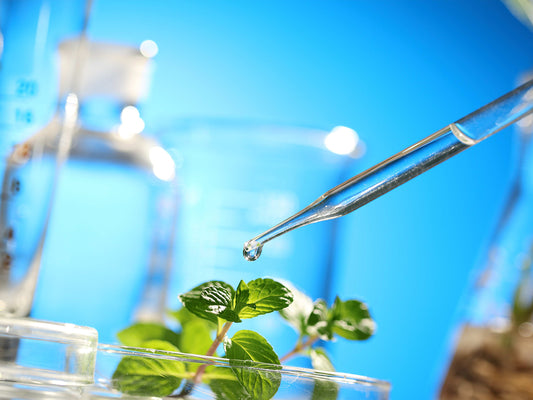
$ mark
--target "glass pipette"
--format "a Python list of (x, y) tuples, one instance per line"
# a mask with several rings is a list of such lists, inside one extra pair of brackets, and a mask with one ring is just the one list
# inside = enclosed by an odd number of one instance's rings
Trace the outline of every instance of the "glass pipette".
[(249, 261), (257, 260), (265, 243), (291, 230), (313, 223), (343, 216), (355, 210), (466, 149), (478, 143), (533, 112), (533, 79), (512, 91), (440, 130), (328, 191), (302, 210), (244, 244), (243, 255)]

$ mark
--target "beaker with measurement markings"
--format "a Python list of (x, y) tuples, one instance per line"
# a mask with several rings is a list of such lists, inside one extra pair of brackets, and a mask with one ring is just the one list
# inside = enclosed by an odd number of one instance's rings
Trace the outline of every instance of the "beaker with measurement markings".
[[(79, 126), (74, 133), (68, 159), (62, 167), (60, 184), (55, 196), (53, 218), (50, 222), (39, 282), (32, 314), (34, 318), (62, 321), (91, 326), (98, 329), (100, 340), (109, 343), (116, 341), (116, 333), (134, 320), (162, 320), (166, 314), (166, 277), (170, 270), (172, 255), (171, 247), (177, 206), (174, 194), (175, 169), (171, 158), (156, 139), (150, 135), (142, 117), (142, 103), (148, 91), (153, 61), (142, 52), (143, 47), (130, 44), (88, 40), (81, 46), (85, 66), (79, 76), (77, 96), (80, 104), (78, 121)], [(76, 68), (76, 42), (66, 40), (60, 47), (62, 72)]]
[[(75, 126), (77, 117), (77, 101), (74, 92), (75, 73), (69, 79), (69, 94), (64, 98), (59, 98), (57, 49), (59, 42), (67, 38), (80, 38), (86, 24), (89, 9), (87, 0), (58, 0), (54, 1), (38, 0), (0, 0), (0, 174), (2, 181), (2, 190), (0, 202), (0, 315), (15, 316), (24, 316), (30, 313), (40, 263), (41, 253), (60, 159), (66, 157), (69, 145), (69, 135)], [(60, 144), (56, 152), (47, 151), (49, 131), (55, 132), (51, 139)]]
[[(319, 298), (327, 299), (332, 269), (333, 244), (335, 240), (335, 223), (321, 225), (319, 229), (301, 230), (272, 242), (271, 250), (265, 253), (260, 263), (252, 264), (242, 258), (242, 244), (253, 234), (290, 215), (312, 199), (315, 186), (325, 188), (342, 181), (357, 165), (363, 146), (355, 131), (348, 127), (338, 126), (332, 130), (223, 119), (190, 119), (177, 121), (159, 135), (162, 143), (175, 158), (179, 180), (180, 202), (174, 266), (169, 295), (173, 302), (172, 307), (178, 306), (176, 296), (208, 280), (222, 280), (236, 286), (241, 279), (247, 282), (255, 278), (266, 277), (287, 281), (314, 299)], [(279, 315), (243, 322), (243, 328), (260, 330), (280, 353), (288, 351), (295, 338), (291, 329), (278, 321)]]

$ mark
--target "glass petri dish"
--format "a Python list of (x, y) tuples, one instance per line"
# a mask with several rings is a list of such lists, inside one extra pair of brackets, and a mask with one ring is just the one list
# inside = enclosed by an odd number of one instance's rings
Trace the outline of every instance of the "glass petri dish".
[(98, 333), (94, 328), (80, 326), (68, 323), (60, 323), (24, 318), (0, 317), (0, 384), (11, 381), (21, 383), (51, 385), (80, 385), (93, 383), (96, 354), (98, 342)]
[[(155, 399), (169, 396), (192, 400), (208, 399), (227, 400), (309, 399), (334, 400), (388, 400), (390, 389), (388, 382), (353, 374), (321, 371), (305, 368), (269, 364), (246, 361), (234, 361), (223, 358), (97, 343), (97, 330), (87, 327), (21, 318), (0, 318), (0, 400), (15, 399), (25, 400), (44, 399)], [(192, 384), (196, 371), (201, 368), (205, 370), (200, 383)]]
[[(182, 353), (99, 344), (95, 375), (95, 388), (100, 388), (102, 393), (120, 395), (118, 388), (123, 387), (121, 380), (125, 380), (127, 388), (129, 379), (134, 377), (123, 376), (118, 379), (113, 375), (119, 363), (124, 359), (135, 360), (145, 365), (165, 363), (165, 370), (171, 371), (175, 365), (177, 370), (182, 370), (180, 386), (173, 394), (188, 392), (184, 398), (192, 400), (203, 399), (225, 399), (230, 400), (253, 399), (293, 399), (382, 400), (388, 400), (391, 386), (388, 382), (354, 374), (321, 371), (305, 368), (274, 365), (247, 361), (235, 362), (224, 358), (201, 356)], [(239, 385), (233, 387), (232, 394), (224, 393), (223, 378), (236, 383), (234, 376), (239, 376), (245, 379), (272, 383), (263, 393), (257, 393), (255, 398), (240, 392)], [(190, 383), (196, 370), (201, 366), (209, 372), (205, 375), (223, 377), (222, 380), (211, 379), (191, 387)], [(271, 389), (272, 397), (265, 395)]]

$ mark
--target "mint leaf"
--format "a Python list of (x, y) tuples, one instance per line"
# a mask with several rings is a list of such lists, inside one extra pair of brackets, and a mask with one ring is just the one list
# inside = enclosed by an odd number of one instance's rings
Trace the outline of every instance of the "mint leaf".
[(142, 347), (141, 344), (149, 340), (160, 340), (168, 342), (178, 347), (180, 343), (180, 335), (160, 324), (154, 323), (136, 323), (129, 327), (118, 332), (117, 337), (118, 339), (123, 345), (135, 347)]
[(213, 374), (206, 374), (205, 378), (208, 379), (209, 386), (215, 395), (217, 400), (233, 400), (237, 399), (242, 400), (254, 400), (251, 396), (237, 379), (235, 375), (231, 369), (224, 367), (216, 367), (213, 372)]
[(232, 309), (232, 302), (234, 295), (234, 289), (229, 285), (220, 281), (212, 281), (199, 285), (188, 292), (179, 296), (180, 300), (189, 311), (201, 318), (206, 319), (217, 324), (217, 318), (222, 318), (228, 321), (235, 322), (240, 322), (238, 315)]
[[(311, 400), (334, 400), (337, 398), (339, 389), (337, 383), (329, 380), (321, 380), (320, 377), (316, 377), (314, 381), (314, 388)], [(323, 348), (310, 349), (310, 356), (313, 368), (316, 370), (321, 371), (333, 372), (334, 368), (327, 354)]]
[[(140, 354), (137, 356), (133, 355), (123, 357), (116, 369), (112, 377), (112, 383), (115, 388), (124, 393), (142, 396), (148, 396), (163, 397), (169, 395), (179, 387), (183, 378), (187, 376), (185, 370), (185, 366), (182, 362), (155, 358), (149, 358)], [(146, 342), (141, 343), (141, 347), (149, 348), (167, 351), (179, 351), (176, 347), (170, 343), (159, 340), (151, 340)]]
[(307, 320), (307, 333), (312, 336), (319, 336), (323, 340), (332, 340), (334, 334), (330, 316), (332, 315), (329, 310), (325, 301), (320, 299), (315, 302), (312, 310)]
[(245, 282), (241, 280), (236, 290), (235, 295), (233, 302), (233, 308), (236, 313), (239, 314), (242, 309), (247, 305), (249, 297), (249, 290), (248, 286)]
[(178, 310), (169, 312), (169, 314), (177, 320), (181, 326), (181, 331), (179, 337), (178, 347), (183, 353), (198, 354), (205, 354), (211, 345), (213, 340), (212, 335), (216, 329), (217, 325), (208, 320), (199, 317), (189, 311), (184, 307)]
[(200, 317), (192, 313), (184, 307), (174, 311), (169, 311), (168, 314), (178, 321), (181, 326), (185, 325), (191, 321), (202, 321), (212, 330), (216, 330), (217, 324)]
[(186, 353), (203, 355), (207, 352), (213, 341), (211, 334), (212, 330), (206, 320), (196, 319), (188, 322), (182, 328), (180, 338), (180, 350)]
[(280, 315), (302, 336), (308, 334), (307, 330), (308, 324), (308, 318), (312, 311), (314, 306), (312, 299), (302, 292), (287, 284), (285, 285), (289, 288), (293, 295), (293, 302), (287, 307), (285, 309), (279, 310)]
[(337, 297), (335, 300), (332, 313), (333, 332), (342, 337), (351, 340), (364, 340), (372, 336), (375, 330), (375, 324), (371, 317), (366, 304), (356, 300), (350, 300), (343, 302)]
[(331, 372), (335, 371), (332, 363), (331, 362), (329, 357), (324, 348), (318, 347), (316, 348), (310, 349), (309, 353), (312, 365), (313, 368), (320, 371), (326, 371)]
[(239, 317), (243, 319), (251, 318), (260, 315), (283, 309), (290, 305), (293, 300), (293, 296), (290, 290), (280, 283), (268, 278), (264, 279), (260, 278), (251, 281), (247, 284), (249, 292), (248, 299), (248, 303), (239, 312)]
[[(268, 342), (262, 336), (255, 332), (246, 330), (240, 330), (233, 337), (225, 342), (224, 346), (226, 353), (226, 357), (230, 359), (230, 364), (235, 375), (244, 388), (246, 393), (254, 400), (267, 400), (273, 397), (277, 391), (281, 382), (281, 375), (277, 370), (281, 369), (280, 363), (278, 357)], [(262, 369), (246, 368), (246, 360), (268, 364), (260, 366)]]

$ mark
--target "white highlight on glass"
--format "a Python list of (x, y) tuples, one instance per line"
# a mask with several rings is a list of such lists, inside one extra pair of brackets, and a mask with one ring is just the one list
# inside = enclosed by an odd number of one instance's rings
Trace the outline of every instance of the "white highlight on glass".
[(159, 51), (158, 46), (153, 40), (144, 40), (140, 45), (140, 51), (143, 56), (147, 58), (153, 58), (158, 52)]
[(139, 112), (137, 108), (133, 106), (126, 106), (122, 111), (120, 117), (121, 123), (117, 129), (117, 134), (122, 138), (126, 139), (131, 137), (142, 132), (145, 128), (145, 124), (141, 117)]
[(162, 147), (154, 146), (149, 151), (149, 159), (152, 164), (153, 168), (153, 172), (156, 177), (164, 181), (170, 181), (174, 179), (175, 175), (175, 165), (173, 160), (167, 151), (165, 151)]
[(324, 144), (328, 150), (334, 153), (341, 155), (347, 155), (353, 153), (355, 150), (359, 141), (359, 137), (355, 130), (344, 126), (337, 126), (331, 130), (324, 140)]

